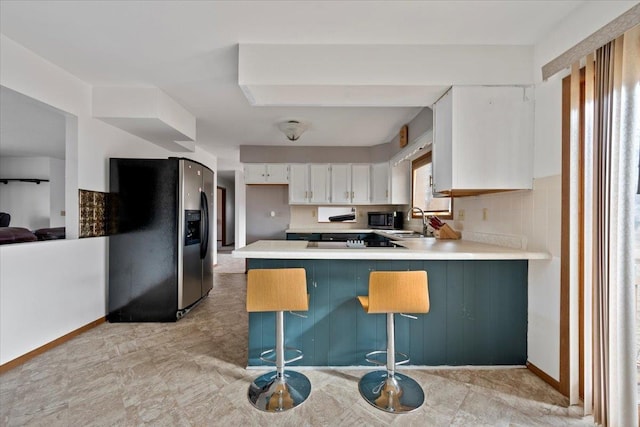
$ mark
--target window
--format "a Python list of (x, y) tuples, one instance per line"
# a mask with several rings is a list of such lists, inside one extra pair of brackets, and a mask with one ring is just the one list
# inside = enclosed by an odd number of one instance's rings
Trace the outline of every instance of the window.
[(2, 129), (2, 142), (0, 146), (0, 178), (5, 183), (0, 185), (0, 207), (9, 226), (24, 229), (20, 238), (13, 242), (29, 241), (35, 238), (39, 240), (56, 240), (68, 237), (67, 229), (71, 229), (71, 236), (77, 236), (76, 227), (67, 227), (67, 219), (73, 220), (74, 216), (66, 217), (67, 196), (78, 197), (76, 178), (67, 178), (67, 152), (75, 152), (77, 144), (77, 117), (4, 86), (0, 86), (0, 129)]
[[(448, 197), (434, 197), (432, 191), (432, 156), (430, 151), (422, 156), (412, 161), (412, 205), (420, 208), (428, 215), (436, 215), (445, 219), (452, 219), (453, 205), (452, 198)], [(415, 211), (411, 214), (415, 218), (421, 218), (420, 212)]]

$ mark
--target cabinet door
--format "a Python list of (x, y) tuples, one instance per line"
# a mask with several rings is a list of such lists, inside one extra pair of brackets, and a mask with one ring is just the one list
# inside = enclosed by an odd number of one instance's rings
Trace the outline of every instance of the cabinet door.
[(267, 183), (272, 184), (288, 184), (288, 164), (267, 164), (266, 169)]
[(386, 204), (390, 203), (389, 192), (389, 163), (379, 163), (371, 165), (371, 181), (372, 187), (371, 191), (372, 195), (371, 200), (372, 204)]
[(331, 192), (330, 199), (332, 204), (349, 204), (351, 201), (351, 172), (348, 164), (334, 164), (330, 166), (331, 180)]
[(453, 188), (504, 189), (520, 189), (532, 187), (533, 121), (533, 94), (531, 88), (513, 87), (453, 87), (452, 121), (452, 139)]
[(303, 204), (309, 202), (309, 166), (305, 164), (291, 164), (289, 167), (289, 204)]
[(266, 171), (265, 164), (244, 164), (244, 176), (245, 184), (263, 184), (267, 182)]
[(432, 151), (433, 173), (433, 180), (432, 184), (434, 193), (452, 189), (453, 181), (452, 148), (452, 102), (453, 98), (451, 89), (433, 106), (433, 140)]
[(411, 203), (411, 195), (412, 173), (411, 162), (407, 161), (403, 161), (396, 165), (389, 168), (391, 176), (390, 181), (390, 203), (398, 205), (407, 205)]
[(353, 164), (351, 167), (351, 203), (358, 204), (370, 204), (370, 164)]
[(329, 203), (330, 180), (329, 165), (325, 164), (310, 164), (309, 168), (310, 185), (309, 188), (309, 202), (314, 204), (325, 203)]

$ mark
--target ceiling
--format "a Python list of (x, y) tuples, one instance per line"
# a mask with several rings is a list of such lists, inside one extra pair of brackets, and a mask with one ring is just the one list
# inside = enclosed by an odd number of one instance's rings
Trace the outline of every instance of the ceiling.
[(584, 1), (376, 1), (126, 1), (26, 1), (3, 0), (0, 4), (0, 32), (93, 86), (109, 86), (158, 87), (197, 118), (197, 145), (219, 157), (219, 168), (237, 166), (239, 145), (284, 145), (288, 142), (276, 126), (282, 120), (297, 119), (310, 123), (310, 128), (295, 144), (317, 146), (370, 146), (392, 141), (402, 125), (409, 121), (420, 111), (420, 107), (391, 107), (381, 98), (380, 105), (365, 107), (325, 107), (251, 106), (238, 84), (238, 47), (239, 43), (307, 44), (406, 44), (532, 45)]

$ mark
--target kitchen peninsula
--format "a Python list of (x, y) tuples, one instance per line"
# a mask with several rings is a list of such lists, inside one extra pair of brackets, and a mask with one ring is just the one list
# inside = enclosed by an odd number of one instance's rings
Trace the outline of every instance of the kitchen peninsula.
[[(396, 349), (410, 355), (412, 365), (524, 365), (527, 359), (527, 282), (528, 260), (549, 258), (549, 254), (514, 249), (462, 240), (438, 240), (431, 238), (405, 238), (380, 231), (375, 233), (392, 240), (393, 247), (326, 247), (302, 240), (268, 240), (256, 242), (234, 251), (233, 257), (247, 259), (249, 269), (264, 268), (302, 267), (306, 269), (310, 303), (306, 318), (286, 313), (286, 345), (303, 350), (304, 358), (292, 365), (315, 366), (365, 366), (364, 353), (385, 348), (386, 336), (385, 315), (366, 315), (357, 300), (356, 295), (367, 295), (369, 272), (376, 270), (427, 270), (431, 311), (415, 320), (400, 316), (396, 316)], [(274, 346), (275, 322), (273, 313), (249, 313), (249, 367), (264, 364), (259, 358), (260, 352)]]

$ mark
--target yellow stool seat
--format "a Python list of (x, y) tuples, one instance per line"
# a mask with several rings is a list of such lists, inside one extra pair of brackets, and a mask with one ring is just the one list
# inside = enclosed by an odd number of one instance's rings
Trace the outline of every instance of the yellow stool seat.
[(369, 284), (369, 296), (357, 296), (365, 312), (370, 314), (377, 313), (427, 313), (430, 307), (427, 275), (426, 271), (375, 271), (370, 273)]
[(282, 269), (257, 269), (249, 270), (247, 281), (247, 293), (246, 308), (248, 312), (287, 311), (308, 311), (308, 303), (306, 277), (306, 273), (304, 268), (284, 268)]

